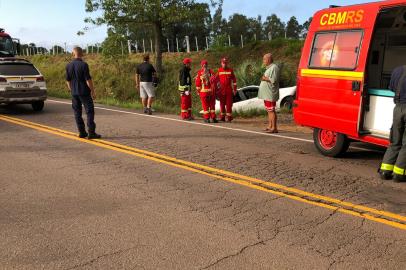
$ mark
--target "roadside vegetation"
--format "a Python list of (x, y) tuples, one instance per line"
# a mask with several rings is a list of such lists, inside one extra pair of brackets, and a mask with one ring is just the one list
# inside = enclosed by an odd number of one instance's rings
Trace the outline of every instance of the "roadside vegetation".
[[(207, 59), (212, 69), (218, 68), (220, 58), (226, 56), (230, 59), (231, 66), (235, 69), (239, 87), (259, 84), (259, 78), (263, 72), (262, 55), (268, 52), (272, 52), (276, 61), (282, 68), (281, 88), (295, 85), (296, 71), (303, 41), (284, 39), (277, 39), (272, 41), (251, 43), (243, 48), (232, 48), (195, 52), (190, 54), (182, 53), (163, 54), (163, 66), (164, 76), (160, 78), (160, 83), (157, 90), (157, 100), (154, 109), (161, 112), (170, 113), (179, 113), (180, 98), (177, 90), (178, 82), (178, 73), (181, 67), (181, 62), (184, 57), (191, 57), (193, 61), (193, 67), (192, 74), (195, 75), (200, 67), (201, 59)], [(104, 104), (130, 108), (141, 109), (138, 93), (135, 89), (134, 76), (135, 68), (142, 60), (142, 54), (133, 54), (124, 56), (88, 55), (84, 58), (89, 64), (97, 92), (97, 102)], [(45, 75), (50, 96), (64, 98), (70, 98), (65, 85), (65, 66), (71, 60), (70, 55), (58, 55), (54, 56), (44, 55), (35, 55), (30, 59), (41, 71)], [(196, 115), (200, 110), (200, 101), (197, 95), (193, 92), (194, 111)], [(249, 112), (239, 113), (243, 117), (262, 115), (263, 111)]]

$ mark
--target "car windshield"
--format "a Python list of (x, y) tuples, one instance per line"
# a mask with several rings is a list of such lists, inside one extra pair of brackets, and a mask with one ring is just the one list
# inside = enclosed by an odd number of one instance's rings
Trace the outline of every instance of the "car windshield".
[(13, 55), (14, 53), (14, 45), (12, 39), (9, 37), (0, 37), (0, 53), (4, 55)]
[(31, 64), (24, 64), (10, 63), (6, 63), (4, 64), (0, 64), (0, 75), (7, 76), (31, 76), (40, 75), (37, 69)]

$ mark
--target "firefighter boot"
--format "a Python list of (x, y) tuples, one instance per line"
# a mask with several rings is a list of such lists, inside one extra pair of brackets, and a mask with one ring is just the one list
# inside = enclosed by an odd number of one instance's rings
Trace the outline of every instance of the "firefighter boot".
[(394, 174), (393, 176), (393, 180), (396, 182), (406, 182), (406, 175)]
[(378, 172), (380, 176), (381, 179), (384, 180), (391, 180), (393, 176), (393, 172), (392, 171), (388, 171), (379, 169)]

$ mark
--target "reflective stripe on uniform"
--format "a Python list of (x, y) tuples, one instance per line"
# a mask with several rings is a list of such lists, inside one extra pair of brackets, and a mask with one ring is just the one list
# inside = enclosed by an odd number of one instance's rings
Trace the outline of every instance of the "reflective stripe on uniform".
[(219, 72), (219, 75), (230, 75), (233, 73), (229, 72)]
[(188, 85), (183, 86), (179, 85), (178, 90), (181, 91), (186, 91), (190, 90), (190, 86)]
[(396, 166), (394, 166), (393, 172), (396, 174), (401, 175), (405, 175), (405, 169), (400, 168)]
[(214, 110), (209, 111), (212, 113), (213, 113), (216, 111)]
[(188, 110), (181, 110), (182, 113), (186, 113), (190, 111)]
[(394, 167), (394, 165), (382, 163), (381, 166), (381, 168), (379, 169), (386, 171), (393, 171)]
[(206, 93), (211, 92), (211, 89), (203, 89), (199, 91), (202, 93)]

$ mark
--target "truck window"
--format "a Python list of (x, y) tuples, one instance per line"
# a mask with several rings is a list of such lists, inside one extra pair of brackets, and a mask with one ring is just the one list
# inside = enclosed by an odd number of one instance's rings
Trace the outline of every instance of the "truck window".
[(340, 32), (336, 32), (320, 33), (316, 34), (311, 56), (310, 61), (310, 67), (316, 68), (337, 69), (344, 69), (351, 70), (356, 68), (362, 37), (362, 31), (342, 31)]
[(40, 75), (38, 71), (33, 65), (29, 64), (10, 64), (6, 63), (8, 64), (0, 64), (0, 75), (7, 76), (33, 76)]

